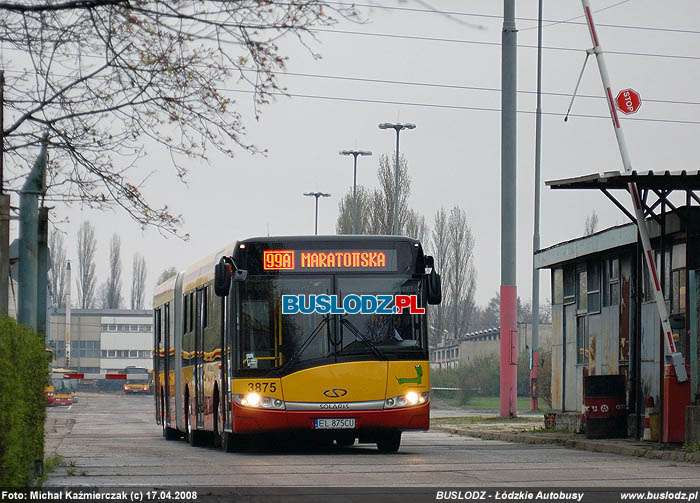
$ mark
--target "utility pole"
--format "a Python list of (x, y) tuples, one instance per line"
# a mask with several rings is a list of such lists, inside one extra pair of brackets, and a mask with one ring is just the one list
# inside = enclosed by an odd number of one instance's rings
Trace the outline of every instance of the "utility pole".
[(65, 306), (65, 335), (64, 339), (65, 343), (65, 364), (66, 368), (70, 368), (70, 360), (71, 354), (70, 352), (71, 336), (71, 268), (70, 261), (67, 261), (66, 270), (66, 283)]
[(535, 158), (535, 207), (533, 241), (533, 269), (532, 292), (532, 321), (532, 338), (530, 380), (530, 411), (538, 409), (538, 381), (539, 359), (538, 343), (539, 327), (539, 272), (534, 264), (535, 254), (540, 249), (540, 175), (541, 153), (541, 85), (542, 49), (542, 20), (543, 0), (539, 0), (538, 17), (537, 90), (536, 119)]
[(358, 155), (363, 156), (371, 156), (373, 152), (369, 151), (349, 150), (344, 150), (339, 152), (340, 155), (353, 155), (354, 159), (353, 184), (353, 195), (352, 218), (352, 234), (357, 234), (356, 213), (357, 209), (356, 190), (356, 177), (357, 159)]
[(516, 160), (517, 120), (516, 114), (517, 70), (517, 34), (515, 22), (515, 0), (504, 0), (504, 18), (502, 36), (502, 109), (501, 166), (501, 276), (500, 299), (500, 417), (513, 417), (517, 415), (517, 297), (516, 274), (516, 202), (517, 184)]
[(4, 193), (4, 71), (0, 71), (0, 316), (5, 316), (8, 314), (9, 297), (8, 289), (9, 283), (9, 245), (10, 195)]

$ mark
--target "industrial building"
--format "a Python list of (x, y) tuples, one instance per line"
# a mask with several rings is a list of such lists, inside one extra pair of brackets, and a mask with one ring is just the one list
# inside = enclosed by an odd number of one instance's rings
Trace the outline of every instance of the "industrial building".
[[(67, 335), (66, 324), (67, 319), (65, 309), (61, 308), (51, 311), (49, 317), (50, 321), (47, 347), (54, 352), (54, 367), (68, 367), (84, 374), (86, 379), (103, 379), (106, 373), (121, 373), (126, 366), (134, 366), (152, 369), (153, 332), (152, 327), (153, 314), (151, 310), (101, 309), (70, 309), (69, 330)], [(66, 342), (68, 338), (70, 342), (70, 360), (66, 360)]]
[[(446, 336), (437, 344), (431, 348), (431, 369), (435, 370), (449, 368), (454, 368), (468, 364), (477, 358), (492, 354), (500, 355), (500, 330), (498, 326), (493, 328), (467, 333), (457, 338)], [(518, 323), (518, 353), (530, 350), (532, 343), (532, 325), (528, 323)], [(540, 350), (540, 354), (547, 351), (550, 346), (551, 334), (551, 323), (539, 323), (538, 338)]]

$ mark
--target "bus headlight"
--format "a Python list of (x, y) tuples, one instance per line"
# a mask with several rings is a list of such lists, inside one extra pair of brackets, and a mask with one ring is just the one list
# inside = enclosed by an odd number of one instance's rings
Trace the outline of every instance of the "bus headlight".
[(411, 391), (403, 395), (389, 398), (385, 400), (384, 409), (393, 409), (425, 404), (425, 403), (429, 402), (429, 392), (417, 392)]
[(285, 405), (284, 401), (278, 398), (262, 396), (256, 393), (250, 393), (248, 394), (233, 394), (233, 399), (236, 404), (246, 407), (279, 410), (285, 410)]

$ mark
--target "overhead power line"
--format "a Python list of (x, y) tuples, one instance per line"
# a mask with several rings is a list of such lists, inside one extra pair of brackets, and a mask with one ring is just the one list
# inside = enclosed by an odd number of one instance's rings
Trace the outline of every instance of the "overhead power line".
[[(502, 21), (503, 17), (502, 15), (442, 10), (436, 9), (427, 9), (382, 5), (350, 3), (344, 2), (329, 2), (337, 5), (379, 9), (423, 13), (468, 17), (497, 19)], [(652, 26), (641, 26), (603, 23), (596, 23), (596, 27), (606, 27), (620, 29), (643, 30), (674, 33), (700, 34), (700, 30), (656, 27)], [(542, 19), (549, 26), (560, 24), (587, 25), (586, 23), (574, 21), (584, 16), (577, 16), (564, 20)], [(594, 13), (601, 12), (625, 3), (631, 0), (625, 0), (595, 11)], [(537, 18), (523, 17), (516, 17), (516, 20), (521, 21), (538, 22)]]
[[(459, 90), (472, 90), (490, 92), (501, 92), (501, 88), (495, 87), (479, 86), (455, 84), (448, 84), (425, 82), (373, 78), (369, 77), (357, 77), (337, 75), (319, 74), (284, 71), (275, 71), (274, 73), (278, 75), (285, 75), (297, 77), (358, 82), (436, 88)], [(656, 103), (686, 105), (700, 105), (700, 101), (695, 101), (664, 99), (656, 99), (644, 97), (643, 101), (647, 103)], [(571, 93), (550, 91), (543, 91), (542, 95), (571, 98)], [(579, 94), (576, 97), (596, 99), (607, 99), (602, 95)], [(517, 92), (521, 94), (536, 94), (536, 91), (526, 90), (518, 90)], [(68, 78), (74, 77), (73, 75), (63, 74), (51, 74), (55, 77)], [(28, 72), (17, 70), (11, 70), (5, 70), (6, 73), (23, 74)], [(254, 73), (259, 71), (253, 68), (245, 69), (245, 68), (240, 71)]]
[[(430, 103), (411, 102), (380, 100), (365, 98), (355, 98), (292, 93), (274, 92), (267, 92), (268, 95), (300, 98), (315, 99), (331, 101), (383, 104), (409, 106), (443, 109), (464, 110), (501, 112), (501, 108), (489, 107), (483, 107), (456, 105), (449, 105)], [(652, 118), (642, 118), (620, 117), (624, 120), (647, 122), (681, 124), (687, 124), (700, 125), (700, 121)], [(606, 115), (582, 114), (569, 114), (570, 117), (605, 119), (610, 120), (610, 116)], [(244, 90), (240, 89), (223, 88), (222, 91), (252, 94), (256, 92), (253, 90)], [(563, 117), (567, 114), (555, 112), (542, 112), (543, 115)], [(517, 113), (522, 114), (535, 114), (535, 111), (527, 110), (518, 110)]]
[[(473, 90), (493, 92), (501, 92), (501, 88), (480, 86), (474, 86), (454, 84), (444, 84), (423, 82), (382, 79), (363, 77), (357, 77), (317, 74), (282, 71), (276, 72), (276, 74), (302, 77), (370, 83), (390, 84), (460, 90)], [(700, 102), (692, 101), (672, 100), (654, 99), (645, 97), (643, 101), (647, 102), (686, 105), (700, 105)], [(541, 92), (545, 95), (570, 98), (572, 93), (556, 92)], [(577, 94), (577, 97), (599, 99), (607, 99), (602, 95), (597, 95)], [(518, 90), (517, 92), (523, 94), (536, 94), (536, 91), (524, 90)], [(243, 70), (243, 71), (256, 72), (255, 69)]]
[[(474, 40), (399, 34), (319, 28), (310, 28), (309, 32), (325, 33), (373, 37), (410, 40), (449, 43), (479, 45), (497, 47), (501, 47), (501, 42), (482, 41)], [(606, 54), (674, 59), (687, 60), (700, 60), (700, 56), (643, 52), (605, 50)], [(583, 53), (586, 49), (574, 47), (552, 46), (543, 46), (542, 49), (547, 50)], [(104, 55), (81, 54), (65, 52), (61, 52), (61, 55), (88, 58), (104, 59)], [(518, 44), (517, 48), (538, 49), (537, 45), (525, 44)], [(14, 51), (23, 53), (27, 52), (15, 47), (10, 47), (3, 50)], [(237, 43), (230, 41), (222, 41), (219, 43), (230, 45), (237, 45)]]
[[(447, 38), (384, 33), (318, 28), (313, 28), (308, 31), (323, 33), (331, 33), (351, 35), (401, 39), (424, 41), (479, 45), (501, 47), (501, 42), (495, 42)], [(674, 59), (695, 60), (700, 60), (700, 56), (696, 56), (672, 54), (666, 54), (642, 52), (620, 51), (605, 50), (605, 54), (626, 55), (648, 57), (654, 57)], [(549, 46), (543, 46), (542, 49), (547, 50), (553, 50), (573, 52), (584, 52), (585, 49), (573, 47)], [(538, 49), (537, 45), (523, 44), (517, 44), (518, 48)]]

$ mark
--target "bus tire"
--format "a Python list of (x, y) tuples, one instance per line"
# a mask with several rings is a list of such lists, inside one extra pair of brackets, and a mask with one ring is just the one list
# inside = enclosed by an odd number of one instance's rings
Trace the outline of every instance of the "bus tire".
[(191, 446), (198, 446), (202, 444), (202, 432), (197, 431), (192, 427), (190, 414), (189, 399), (186, 400), (185, 427), (185, 433), (186, 439)]
[(179, 432), (175, 429), (165, 426), (164, 427), (164, 435), (163, 435), (166, 440), (175, 440), (179, 438)]
[(236, 437), (233, 433), (229, 432), (223, 432), (221, 435), (221, 441), (220, 446), (223, 451), (229, 453), (238, 451), (236, 443)]
[(401, 440), (401, 431), (395, 430), (390, 430), (378, 434), (376, 443), (379, 451), (383, 453), (394, 453), (398, 451), (400, 446)]
[(217, 448), (221, 448), (222, 444), (222, 426), (220, 423), (220, 412), (219, 408), (220, 406), (218, 396), (218, 390), (215, 396), (214, 402), (213, 417), (213, 426), (212, 439), (213, 447)]

